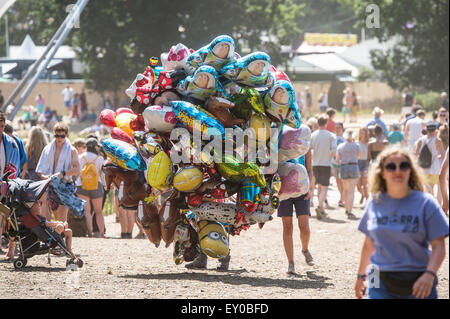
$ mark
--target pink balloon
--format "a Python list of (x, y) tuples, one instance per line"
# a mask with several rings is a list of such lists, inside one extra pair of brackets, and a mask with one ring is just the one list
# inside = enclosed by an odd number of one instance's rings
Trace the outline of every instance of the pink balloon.
[(115, 114), (115, 112), (109, 109), (104, 109), (100, 114), (100, 121), (105, 125), (109, 127), (116, 127)]

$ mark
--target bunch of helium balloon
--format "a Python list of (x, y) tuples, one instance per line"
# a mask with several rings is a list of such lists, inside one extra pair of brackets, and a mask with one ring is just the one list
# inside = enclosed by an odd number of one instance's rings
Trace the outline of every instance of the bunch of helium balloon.
[(292, 84), (286, 74), (275, 69), (267, 53), (254, 52), (242, 57), (236, 53), (234, 39), (222, 34), (196, 52), (180, 43), (172, 47), (169, 53), (160, 54), (162, 66), (157, 66), (159, 58), (151, 58), (146, 70), (139, 74), (126, 92), (131, 100), (129, 108), (101, 111), (100, 121), (111, 128), (111, 138), (103, 141), (102, 145), (110, 161), (103, 169), (108, 190), (113, 183), (119, 191), (119, 204), (125, 208), (137, 210), (137, 220), (144, 230), (149, 240), (158, 247), (162, 239), (167, 247), (174, 241), (174, 260), (176, 264), (193, 260), (201, 251), (214, 258), (223, 258), (229, 254), (229, 235), (235, 235), (257, 223), (261, 229), (265, 222), (270, 221), (281, 200), (299, 196), (306, 193), (310, 187), (306, 168), (296, 160), (309, 150), (311, 132), (308, 127), (302, 124)]

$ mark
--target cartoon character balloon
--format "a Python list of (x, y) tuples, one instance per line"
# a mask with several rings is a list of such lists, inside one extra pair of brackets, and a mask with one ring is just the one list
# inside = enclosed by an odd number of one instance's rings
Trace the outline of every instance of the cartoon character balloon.
[(270, 59), (269, 55), (263, 52), (255, 52), (240, 58), (235, 61), (228, 64), (222, 68), (221, 73), (224, 77), (237, 83), (253, 87), (271, 86), (274, 77), (269, 73)]
[(180, 43), (176, 45), (171, 47), (170, 51), (167, 53), (161, 53), (161, 60), (164, 70), (167, 71), (182, 69), (188, 71), (189, 69), (187, 65), (187, 61), (191, 53), (189, 49), (184, 45)]
[(298, 197), (302, 195), (307, 193), (309, 189), (309, 179), (308, 174), (306, 168), (302, 165), (298, 163), (283, 162), (279, 164), (278, 172), (280, 176), (281, 182), (281, 188), (278, 195), (279, 199), (282, 200)]
[(235, 51), (234, 53), (235, 45), (234, 40), (230, 36), (222, 35), (217, 37), (209, 44), (201, 48), (188, 57), (187, 62), (189, 65), (196, 69), (203, 65), (209, 65), (213, 67), (218, 71), (220, 71), (222, 67), (229, 63), (233, 61), (235, 57)]
[(187, 76), (184, 80), (180, 81), (177, 87), (178, 92), (185, 96), (194, 98), (203, 101), (207, 100), (208, 98), (217, 94), (218, 93), (225, 95), (226, 94), (223, 89), (219, 81), (217, 72), (212, 66), (205, 65), (198, 68), (192, 76)]
[(308, 152), (310, 146), (311, 140), (311, 130), (307, 125), (303, 124), (297, 129), (287, 127), (283, 130), (279, 145), (278, 152), (278, 158), (279, 162), (283, 162), (288, 160), (297, 158), (304, 155)]
[(275, 121), (284, 123), (290, 126), (295, 128), (299, 128), (301, 124), (301, 119), (299, 111), (297, 105), (295, 101), (295, 94), (294, 89), (291, 84), (287, 81), (283, 80), (278, 80), (273, 86), (266, 94), (264, 98), (266, 113)]

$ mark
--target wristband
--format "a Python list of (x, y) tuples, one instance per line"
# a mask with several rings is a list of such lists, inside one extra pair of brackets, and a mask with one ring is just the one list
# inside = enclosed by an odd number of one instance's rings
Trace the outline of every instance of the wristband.
[(366, 277), (368, 277), (364, 274), (357, 274), (357, 278), (360, 279), (360, 278), (364, 280), (366, 280)]
[(432, 272), (434, 271), (429, 270), (425, 270), (424, 273), (428, 273), (431, 274), (435, 279), (437, 277), (436, 273)]

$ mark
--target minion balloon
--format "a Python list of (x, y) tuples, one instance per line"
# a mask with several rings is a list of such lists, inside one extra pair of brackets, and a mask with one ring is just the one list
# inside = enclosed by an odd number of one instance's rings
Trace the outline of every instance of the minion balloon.
[(206, 254), (211, 257), (216, 258), (223, 258), (229, 255), (229, 243), (224, 227), (219, 223), (213, 221), (201, 220), (198, 224), (198, 236), (201, 250)]
[(218, 71), (220, 71), (222, 67), (229, 63), (233, 61), (235, 57), (235, 44), (233, 39), (229, 36), (225, 35), (222, 35), (217, 37), (209, 44), (201, 48), (193, 53), (187, 60), (187, 64), (196, 69), (203, 65), (209, 65), (213, 67)]
[(278, 80), (273, 86), (266, 94), (264, 98), (264, 102), (267, 114), (275, 121), (284, 123), (294, 128), (299, 128), (301, 124), (301, 117), (297, 105), (295, 101), (295, 94), (294, 89), (288, 81), (284, 80)]

